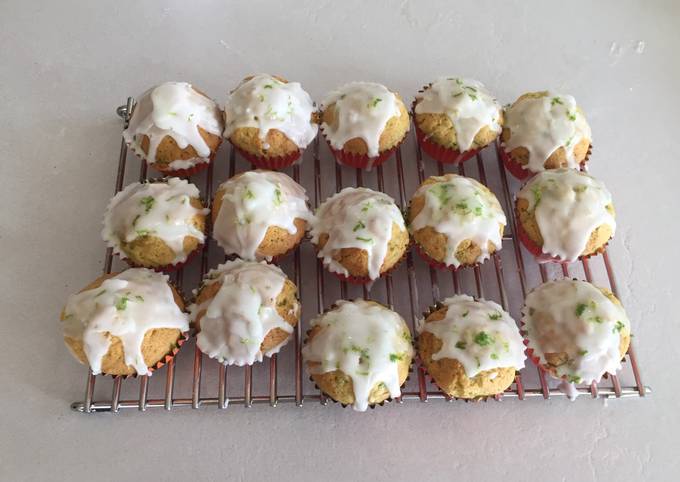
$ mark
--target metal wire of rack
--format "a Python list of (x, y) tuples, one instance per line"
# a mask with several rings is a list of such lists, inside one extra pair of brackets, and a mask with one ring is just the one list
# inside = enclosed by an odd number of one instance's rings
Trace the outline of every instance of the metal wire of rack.
[[(310, 150), (313, 158), (288, 169), (294, 180), (312, 188), (314, 205), (318, 206), (331, 192), (322, 192), (329, 179), (334, 176), (333, 193), (348, 185), (364, 186), (370, 180), (378, 190), (391, 193), (402, 207), (406, 206), (410, 184), (413, 189), (429, 175), (453, 172), (477, 178), (498, 194), (509, 220), (503, 239), (504, 249), (497, 252), (484, 265), (463, 271), (441, 272), (420, 262), (409, 252), (403, 265), (378, 281), (371, 288), (351, 286), (327, 275), (319, 258), (303, 244), (283, 266), (299, 288), (303, 309), (302, 321), (294, 329), (292, 345), (261, 364), (242, 368), (228, 367), (206, 358), (194, 344), (186, 343), (177, 356), (152, 378), (166, 380), (162, 386), (157, 386), (157, 396), (149, 397), (150, 376), (131, 378), (113, 377), (111, 391), (105, 391), (104, 382), (112, 379), (87, 373), (84, 399), (70, 404), (73, 410), (81, 412), (117, 412), (121, 409), (135, 408), (142, 411), (152, 408), (171, 410), (178, 407), (198, 407), (213, 406), (223, 410), (234, 403), (249, 407), (255, 404), (268, 404), (272, 407), (285, 403), (319, 402), (325, 406), (329, 401), (305, 376), (301, 355), (305, 321), (331, 304), (335, 298), (371, 297), (409, 316), (411, 327), (415, 333), (415, 323), (427, 306), (451, 294), (466, 292), (498, 301), (505, 310), (517, 314), (525, 296), (532, 285), (550, 279), (565, 277), (596, 281), (597, 270), (591, 265), (599, 260), (612, 293), (619, 295), (611, 261), (607, 252), (572, 264), (538, 264), (524, 251), (517, 239), (512, 207), (511, 183), (498, 154), (498, 146), (487, 148), (474, 159), (450, 168), (425, 160), (417, 143), (411, 138), (397, 150), (394, 158), (370, 172), (341, 166), (333, 161), (328, 151), (323, 154), (318, 136)], [(620, 372), (588, 386), (577, 386), (578, 394), (595, 399), (642, 397), (652, 392), (643, 382), (632, 342)], [(527, 359), (527, 366), (517, 373), (514, 384), (495, 400), (565, 397), (543, 370)], [(414, 371), (396, 402), (440, 400), (454, 401), (431, 384), (422, 366), (415, 361)], [(219, 263), (225, 258), (211, 240), (207, 241), (192, 274), (190, 266), (173, 273), (173, 281), (181, 291), (187, 277), (193, 274), (195, 286), (212, 265), (211, 256)], [(203, 196), (207, 201), (211, 199), (215, 183), (222, 182), (214, 173), (223, 171), (231, 178), (237, 171), (237, 164), (249, 168), (230, 145), (225, 168), (220, 170), (215, 161), (200, 175), (191, 180), (197, 184), (203, 179)], [(127, 172), (128, 150), (125, 142), (121, 141), (115, 191), (122, 190)], [(407, 166), (403, 152), (410, 146), (415, 155), (415, 176), (404, 173)], [(116, 111), (127, 127), (134, 102), (132, 97)], [(114, 263), (112, 249), (107, 248), (103, 272), (111, 273)], [(139, 165), (139, 180), (147, 179), (146, 162), (130, 155)], [(398, 296), (397, 291), (408, 292), (407, 296)], [(511, 299), (520, 301), (511, 307)], [(103, 389), (95, 396), (95, 387)], [(287, 365), (291, 371), (280, 370)], [(236, 384), (240, 376), (243, 384)], [(183, 385), (176, 391), (175, 384)]]

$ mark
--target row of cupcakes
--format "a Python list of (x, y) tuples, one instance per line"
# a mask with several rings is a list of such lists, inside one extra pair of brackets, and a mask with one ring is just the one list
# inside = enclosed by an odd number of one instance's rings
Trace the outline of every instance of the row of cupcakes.
[[(608, 291), (583, 281), (565, 279), (541, 284), (527, 296), (522, 313), (521, 331), (513, 318), (495, 302), (458, 294), (432, 307), (417, 324), (417, 342), (414, 350), (411, 332), (400, 314), (372, 300), (339, 301), (310, 321), (302, 352), (308, 373), (318, 388), (332, 399), (360, 411), (400, 395), (416, 353), (433, 382), (451, 398), (478, 399), (501, 394), (515, 381), (517, 371), (523, 368), (527, 357), (574, 392), (574, 384), (598, 382), (607, 373), (616, 374), (630, 343), (630, 323), (618, 300)], [(61, 314), (65, 342), (75, 357), (95, 373), (115, 376), (148, 375), (174, 357), (193, 323), (198, 349), (223, 365), (249, 366), (279, 352), (290, 339), (301, 317), (297, 288), (277, 266), (263, 262), (231, 260), (208, 273), (188, 310), (166, 275), (144, 268), (131, 268), (120, 273), (102, 276), (69, 299)]]
[[(254, 170), (238, 174), (220, 185), (212, 201), (212, 211), (203, 205), (198, 188), (184, 179), (172, 178), (131, 184), (113, 197), (106, 210), (102, 235), (108, 246), (132, 265), (168, 271), (182, 265), (203, 246), (206, 239), (206, 218), (211, 212), (213, 237), (226, 253), (248, 260), (276, 260), (290, 252), (302, 242), (307, 232), (325, 266), (341, 278), (362, 284), (372, 281), (393, 269), (405, 255), (412, 239), (419, 254), (434, 267), (453, 270), (482, 263), (502, 247), (502, 236), (507, 220), (498, 199), (487, 187), (473, 179), (454, 174), (429, 177), (414, 193), (404, 214), (389, 195), (366, 188), (346, 188), (330, 197), (312, 214), (304, 188), (280, 171)], [(611, 195), (603, 184), (585, 172), (563, 168), (543, 172), (531, 178), (517, 194), (515, 209), (519, 237), (536, 258), (570, 261), (602, 251), (615, 232), (616, 222)]]
[[(295, 163), (320, 130), (338, 161), (349, 166), (368, 169), (385, 161), (405, 138), (410, 126), (409, 112), (400, 96), (381, 84), (366, 82), (349, 83), (330, 93), (323, 100), (319, 109), (299, 83), (265, 74), (246, 78), (229, 94), (223, 112), (217, 104), (188, 83), (166, 82), (141, 94), (123, 136), (133, 151), (162, 173), (170, 175), (189, 175), (207, 166), (214, 156), (224, 137), (255, 166), (267, 169), (280, 169)], [(591, 131), (583, 113), (572, 96), (543, 91), (524, 94), (504, 109), (481, 83), (475, 80), (455, 77), (442, 77), (427, 85), (416, 95), (412, 108), (417, 140), (423, 150), (436, 160), (445, 163), (461, 163), (500, 138), (501, 155), (509, 171), (521, 180), (538, 172), (561, 167), (577, 168), (587, 161), (591, 145)]]

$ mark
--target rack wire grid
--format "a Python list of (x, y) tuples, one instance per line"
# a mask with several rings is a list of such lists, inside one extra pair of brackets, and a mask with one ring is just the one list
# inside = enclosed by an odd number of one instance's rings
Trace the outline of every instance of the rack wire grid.
[[(329, 399), (315, 387), (305, 374), (301, 353), (306, 322), (338, 299), (371, 298), (393, 308), (408, 320), (414, 333), (416, 321), (429, 306), (454, 293), (466, 293), (497, 301), (517, 319), (525, 296), (530, 288), (550, 279), (577, 278), (608, 286), (618, 298), (618, 289), (608, 252), (571, 264), (550, 263), (538, 264), (517, 240), (511, 193), (518, 189), (519, 182), (508, 177), (498, 154), (498, 145), (488, 147), (464, 164), (446, 166), (424, 157), (413, 135), (409, 135), (393, 157), (370, 172), (339, 165), (318, 137), (305, 153), (304, 161), (285, 170), (294, 180), (311, 189), (315, 207), (335, 192), (349, 185), (364, 186), (388, 193), (404, 208), (408, 197), (427, 176), (453, 172), (476, 178), (496, 193), (509, 217), (502, 248), (481, 266), (452, 272), (435, 270), (409, 252), (404, 263), (369, 287), (349, 285), (326, 271), (310, 243), (305, 242), (280, 264), (298, 287), (302, 306), (302, 316), (288, 345), (265, 362), (245, 367), (225, 366), (204, 356), (195, 345), (194, 338), (185, 343), (175, 358), (151, 377), (141, 376), (134, 378), (95, 376), (88, 370), (84, 400), (72, 403), (72, 410), (86, 413), (111, 412), (132, 408), (144, 411), (151, 408), (214, 407), (222, 410), (235, 403), (249, 408), (254, 404), (267, 404), (274, 408), (283, 401), (299, 406), (311, 402), (327, 405)], [(577, 386), (580, 398), (643, 397), (652, 391), (643, 384), (632, 342), (620, 372), (606, 377), (599, 383)], [(495, 396), (495, 400), (566, 397), (557, 387), (557, 382), (528, 359), (526, 367), (517, 373), (514, 383), (502, 394)], [(190, 180), (203, 188), (202, 196), (209, 202), (215, 189), (223, 180), (252, 167), (230, 147), (220, 151), (208, 168)], [(208, 269), (224, 261), (224, 254), (212, 239), (208, 239), (199, 258), (171, 275), (178, 288), (197, 286)], [(453, 401), (430, 381), (423, 367), (415, 360), (412, 373), (395, 402), (440, 400)], [(138, 180), (147, 179), (147, 164), (129, 152), (122, 140), (114, 192), (121, 190), (128, 177), (131, 183), (136, 176), (128, 167), (138, 162)], [(133, 97), (116, 110), (127, 128), (134, 103)], [(103, 272), (110, 273), (115, 264), (125, 265), (107, 248)], [(192, 296), (184, 289), (185, 299)]]

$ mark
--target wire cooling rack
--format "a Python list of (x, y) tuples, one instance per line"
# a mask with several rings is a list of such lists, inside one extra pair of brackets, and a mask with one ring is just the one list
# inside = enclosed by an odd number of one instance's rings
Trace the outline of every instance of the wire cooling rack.
[[(84, 400), (72, 403), (71, 409), (82, 412), (112, 412), (132, 408), (144, 411), (151, 408), (209, 407), (224, 409), (231, 405), (267, 404), (274, 407), (283, 402), (328, 404), (328, 399), (316, 389), (305, 373), (300, 352), (307, 321), (340, 298), (370, 297), (395, 309), (409, 322), (414, 333), (416, 321), (431, 304), (455, 293), (466, 293), (496, 301), (517, 320), (526, 293), (534, 286), (549, 279), (580, 278), (609, 288), (618, 297), (618, 290), (608, 252), (571, 264), (537, 264), (517, 241), (511, 194), (519, 188), (517, 181), (507, 176), (495, 146), (489, 147), (463, 165), (446, 167), (430, 159), (425, 159), (412, 134), (388, 161), (370, 172), (349, 168), (335, 163), (328, 148), (317, 138), (305, 154), (303, 162), (284, 171), (305, 186), (316, 207), (327, 197), (346, 186), (364, 186), (389, 193), (403, 208), (419, 184), (428, 176), (452, 172), (476, 178), (496, 193), (509, 218), (502, 249), (481, 266), (456, 272), (440, 271), (431, 268), (412, 253), (408, 253), (406, 262), (370, 287), (349, 285), (326, 272), (309, 242), (303, 243), (281, 266), (298, 286), (302, 303), (301, 323), (296, 326), (291, 342), (276, 355), (256, 365), (244, 367), (226, 367), (202, 355), (192, 339), (184, 345), (172, 362), (152, 375), (133, 378), (95, 376), (88, 371)], [(632, 342), (620, 372), (597, 383), (576, 387), (581, 398), (642, 397), (652, 391), (642, 381)], [(564, 397), (556, 382), (528, 359), (525, 368), (517, 373), (514, 383), (495, 400)], [(190, 180), (202, 190), (202, 197), (209, 201), (220, 182), (250, 167), (227, 143), (207, 169)], [(172, 279), (188, 300), (206, 271), (225, 260), (222, 251), (211, 238), (206, 243), (200, 257), (172, 275)], [(396, 402), (440, 400), (454, 401), (435, 387), (416, 360), (410, 377)], [(147, 163), (128, 153), (127, 145), (121, 140), (115, 192), (131, 181), (147, 179)], [(135, 99), (129, 98), (116, 112), (127, 126)], [(103, 272), (108, 273), (116, 266), (125, 267), (107, 248)]]

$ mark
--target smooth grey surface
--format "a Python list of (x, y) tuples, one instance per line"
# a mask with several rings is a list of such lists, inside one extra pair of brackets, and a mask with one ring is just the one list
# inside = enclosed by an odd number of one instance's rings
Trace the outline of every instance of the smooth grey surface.
[[(266, 2), (32, 2), (0, 1), (0, 100), (2, 108), (0, 179), (0, 246), (4, 255), (0, 288), (3, 313), (1, 336), (0, 475), (1, 480), (185, 480), (366, 480), (407, 479), (430, 480), (677, 480), (680, 421), (677, 408), (678, 320), (677, 214), (680, 149), (677, 141), (679, 98), (677, 94), (680, 6), (678, 2), (367, 2), (295, 1)], [(68, 403), (83, 396), (83, 368), (71, 359), (61, 340), (58, 313), (67, 296), (98, 275), (102, 266), (103, 245), (99, 238), (101, 215), (111, 193), (121, 127), (112, 110), (126, 98), (164, 80), (189, 80), (220, 101), (243, 76), (264, 70), (301, 81), (316, 99), (338, 84), (356, 79), (384, 82), (408, 99), (425, 83), (440, 74), (461, 74), (481, 79), (505, 104), (525, 91), (549, 88), (574, 94), (587, 113), (595, 137), (591, 171), (602, 178), (614, 194), (620, 225), (612, 247), (622, 298), (633, 321), (638, 356), (646, 383), (655, 389), (648, 399), (566, 402), (562, 400), (475, 404), (390, 406), (361, 415), (335, 407), (232, 408), (220, 414), (213, 410), (87, 416), (70, 412)]]

